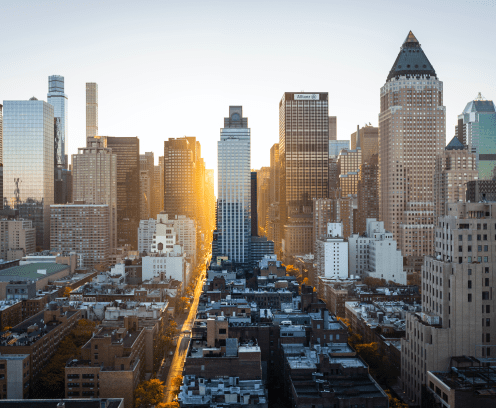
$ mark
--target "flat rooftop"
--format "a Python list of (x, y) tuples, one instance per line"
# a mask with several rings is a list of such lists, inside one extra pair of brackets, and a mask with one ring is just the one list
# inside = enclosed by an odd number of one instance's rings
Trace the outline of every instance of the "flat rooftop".
[[(44, 263), (40, 262), (38, 263), (34, 263), (8, 268), (0, 271), (0, 281), (23, 280), (38, 280), (67, 269), (71, 269), (69, 265), (58, 264), (54, 263)], [(43, 270), (47, 273), (38, 273), (39, 270)]]
[(26, 400), (8, 400), (0, 401), (1, 408), (23, 408), (27, 406), (34, 408), (57, 408), (57, 404), (61, 402), (65, 403), (65, 408), (117, 408), (124, 405), (123, 399), (119, 398), (105, 399), (89, 399), (55, 399), (51, 400), (47, 399), (40, 400), (30, 399), (28, 405)]

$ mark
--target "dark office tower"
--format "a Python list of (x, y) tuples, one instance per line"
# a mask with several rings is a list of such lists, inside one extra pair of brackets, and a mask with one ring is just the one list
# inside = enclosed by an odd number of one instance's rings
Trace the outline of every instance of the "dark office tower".
[[(296, 220), (293, 216), (312, 211), (313, 204), (312, 198), (328, 198), (329, 154), (329, 132), (328, 93), (294, 93), (288, 92), (283, 95), (279, 105), (279, 148), (281, 164), (281, 221), (285, 224), (284, 230), (289, 231), (293, 230), (285, 225), (289, 218)], [(307, 246), (296, 243), (285, 242), (286, 248), (303, 248)], [(284, 239), (287, 241), (298, 237), (305, 239), (304, 234), (290, 234)], [(284, 255), (286, 260), (295, 255), (286, 251)]]
[(258, 222), (257, 199), (257, 171), (252, 171), (251, 174), (251, 236), (254, 237), (258, 236)]
[(357, 195), (358, 193), (358, 207), (356, 221), (356, 230), (359, 234), (363, 234), (366, 230), (366, 219), (369, 218), (379, 219), (378, 176), (378, 159), (377, 154), (371, 156), (367, 162), (361, 164), (359, 170)]
[(380, 91), (379, 140), (379, 192), (380, 218), (384, 223), (385, 229), (393, 233), (393, 238), (397, 241), (403, 256), (407, 257), (410, 265), (420, 268), (424, 256), (433, 253), (435, 219), (434, 214), (433, 180), (436, 156), (441, 153), (445, 145), (445, 108), (443, 104), (443, 85), (413, 33), (409, 32), (386, 80)]
[(197, 144), (195, 137), (184, 137), (175, 139), (171, 138), (164, 142), (164, 210), (172, 220), (176, 215), (185, 215), (190, 218), (197, 218), (196, 210), (197, 202), (195, 195), (195, 164)]
[(155, 201), (155, 185), (154, 152), (147, 152), (143, 155), (140, 155), (140, 178), (145, 181), (144, 185), (140, 186), (141, 190), (140, 199), (141, 219), (156, 218), (157, 212), (157, 205)]
[(329, 140), (337, 140), (337, 117), (335, 116), (329, 116)]
[(129, 244), (133, 249), (137, 249), (137, 233), (139, 225), (140, 215), (140, 170), (139, 141), (138, 137), (111, 137), (107, 136), (103, 138), (107, 141), (107, 148), (112, 149), (112, 154), (115, 154), (117, 158), (117, 246)]

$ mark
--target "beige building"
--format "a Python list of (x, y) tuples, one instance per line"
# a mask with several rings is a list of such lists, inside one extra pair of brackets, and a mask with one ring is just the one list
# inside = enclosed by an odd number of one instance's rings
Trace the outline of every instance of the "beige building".
[(434, 236), (434, 213), (433, 180), (436, 155), (441, 154), (445, 144), (445, 108), (443, 104), (443, 85), (414, 35), (410, 31), (380, 92), (379, 137), (379, 189), (380, 219), (384, 221), (386, 229), (392, 232), (399, 245), (403, 255), (419, 265), (424, 255), (431, 253)]
[(72, 155), (73, 177), (73, 194), (74, 202), (82, 202), (86, 204), (103, 205), (107, 205), (109, 209), (109, 238), (110, 250), (117, 247), (117, 160), (116, 155), (112, 153), (112, 149), (106, 147), (106, 139), (87, 138), (87, 147), (78, 149), (78, 154)]
[[(358, 129), (359, 135), (359, 142), (358, 146), (360, 146), (362, 151), (362, 163), (369, 162), (373, 155), (378, 155), (379, 141), (379, 128), (373, 126), (369, 124), (362, 128)], [(352, 150), (357, 148), (357, 132), (352, 133), (350, 138), (351, 140), (350, 146)]]
[(36, 232), (31, 220), (20, 220), (0, 220), (0, 258), (9, 261), (22, 258), (24, 256), (36, 252)]
[(445, 204), (461, 201), (466, 201), (466, 196), (467, 182), (477, 180), (478, 176), (478, 171), (476, 167), (476, 157), (475, 153), (470, 153), (466, 147), (455, 137), (454, 137), (441, 154), (436, 157), (434, 179), (434, 192), (435, 214), (436, 219), (441, 216), (446, 215), (445, 210)]
[(496, 326), (494, 321), (496, 300), (493, 294), (496, 275), (496, 203), (459, 203), (448, 203), (445, 217), (439, 217), (435, 230), (435, 252), (433, 256), (426, 256), (422, 269), (422, 312), (407, 314), (406, 321), (406, 337), (402, 340), (401, 349), (402, 353), (401, 376), (403, 387), (409, 398), (419, 405), (421, 401), (422, 386), (427, 384), (427, 371), (444, 371), (449, 368), (451, 356), (473, 356), (484, 362), (494, 358), (496, 351)]
[(56, 251), (77, 253), (79, 266), (90, 268), (97, 264), (109, 262), (110, 256), (110, 244), (109, 205), (74, 204), (50, 205), (50, 229), (51, 249)]
[(341, 192), (341, 197), (346, 198), (352, 195), (357, 195), (358, 178), (359, 168), (362, 162), (362, 153), (361, 148), (359, 145), (357, 148), (352, 150), (344, 149), (341, 150), (338, 157), (337, 162), (339, 170), (339, 185)]
[(313, 221), (312, 214), (297, 214), (292, 216), (288, 219), (288, 223), (284, 227), (284, 235), (283, 246), (284, 260), (286, 263), (291, 262), (293, 256), (298, 255), (304, 255), (312, 252), (313, 240)]
[(98, 135), (98, 85), (95, 83), (86, 83), (86, 138), (92, 138)]

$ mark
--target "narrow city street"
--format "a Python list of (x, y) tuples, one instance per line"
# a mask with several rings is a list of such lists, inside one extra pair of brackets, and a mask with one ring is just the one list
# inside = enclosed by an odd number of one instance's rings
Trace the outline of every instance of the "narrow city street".
[(169, 391), (171, 388), (172, 379), (177, 376), (182, 375), (182, 372), (189, 345), (191, 334), (191, 330), (195, 319), (203, 284), (202, 273), (198, 281), (195, 289), (193, 301), (187, 317), (181, 327), (178, 320), (178, 327), (179, 331), (176, 348), (169, 370), (167, 378), (165, 382), (165, 392), (164, 403), (172, 402), (173, 396)]

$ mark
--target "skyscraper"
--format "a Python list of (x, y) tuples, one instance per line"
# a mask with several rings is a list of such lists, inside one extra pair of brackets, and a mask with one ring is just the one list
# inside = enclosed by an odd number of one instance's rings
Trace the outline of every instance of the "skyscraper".
[(358, 131), (351, 134), (351, 149), (355, 149), (357, 146), (357, 132), (359, 133), (359, 145), (362, 151), (362, 163), (369, 162), (371, 157), (378, 154), (379, 142), (379, 128), (370, 125), (366, 125), (363, 127), (356, 130)]
[(117, 158), (111, 149), (104, 147), (105, 143), (105, 139), (93, 138), (87, 138), (87, 147), (79, 148), (77, 154), (72, 155), (73, 177), (73, 193), (74, 201), (79, 202), (83, 202), (89, 205), (108, 205), (109, 227), (109, 241), (110, 249), (117, 248)]
[(149, 183), (149, 192), (147, 198), (149, 205), (149, 217), (140, 219), (156, 218), (157, 214), (155, 207), (156, 207), (155, 200), (155, 185), (154, 152), (145, 152), (145, 154), (140, 156), (140, 166), (142, 172), (144, 170), (148, 171)]
[(329, 141), (333, 140), (337, 140), (337, 117), (335, 116), (329, 116)]
[(378, 184), (378, 155), (374, 153), (368, 161), (361, 164), (359, 170), (357, 192), (357, 215), (355, 221), (355, 229), (357, 233), (362, 234), (366, 232), (366, 219), (379, 219)]
[(229, 106), (229, 117), (224, 119), (224, 127), (220, 131), (220, 140), (218, 144), (218, 190), (217, 213), (218, 253), (215, 255), (227, 256), (236, 263), (248, 263), (250, 259), (251, 227), (251, 185), (250, 181), (251, 175), (250, 165), (251, 155), (250, 141), (251, 137), (247, 119), (242, 116), (242, 106)]
[(391, 231), (403, 254), (416, 266), (420, 266), (423, 256), (432, 252), (433, 247), (434, 219), (433, 179), (436, 155), (440, 154), (445, 144), (445, 108), (443, 104), (443, 85), (414, 35), (410, 31), (380, 93), (381, 109), (379, 117), (379, 179), (380, 213), (386, 230)]
[(258, 236), (258, 219), (257, 196), (257, 172), (252, 170), (251, 175), (251, 215), (250, 213), (251, 221), (251, 236)]
[(27, 101), (4, 101), (3, 108), (4, 112), (3, 125), (4, 188), (4, 195), (7, 205), (18, 210), (21, 218), (33, 221), (33, 225), (36, 229), (36, 245), (45, 249), (50, 249), (50, 206), (54, 201), (54, 106), (43, 101), (39, 101), (34, 97)]
[(86, 83), (86, 137), (90, 138), (98, 136), (98, 85), (95, 83)]
[[(281, 222), (285, 227), (281, 229), (287, 232), (299, 229), (286, 225), (291, 219), (300, 226), (301, 218), (299, 214), (311, 212), (313, 205), (312, 198), (328, 198), (329, 156), (329, 132), (328, 93), (299, 93), (285, 92), (279, 104), (279, 150), (281, 165), (280, 181), (281, 187), (281, 201), (280, 216)], [(284, 255), (288, 261), (293, 255), (289, 248), (307, 248), (306, 243), (296, 243), (284, 242)], [(303, 239), (307, 234), (295, 234), (289, 233), (285, 239)]]
[(456, 136), (451, 141), (440, 154), (436, 157), (434, 177), (434, 196), (435, 219), (446, 214), (446, 204), (466, 200), (466, 196), (467, 182), (477, 180), (476, 157), (475, 153), (471, 153), (458, 139)]
[(55, 152), (55, 166), (58, 168), (62, 168), (67, 169), (68, 165), (68, 159), (67, 155), (68, 149), (68, 100), (67, 96), (64, 92), (64, 77), (59, 75), (49, 76), (49, 90), (46, 101), (54, 107), (55, 133), (55, 144), (54, 148)]
[(342, 149), (339, 154), (337, 162), (339, 173), (339, 185), (341, 192), (341, 196), (345, 198), (351, 195), (357, 195), (358, 178), (359, 168), (362, 162), (362, 151), (359, 145), (354, 150)]
[(113, 137), (108, 136), (102, 137), (106, 142), (108, 148), (112, 149), (112, 154), (116, 155), (117, 161), (117, 246), (128, 244), (133, 248), (137, 250), (137, 233), (139, 224), (140, 216), (139, 196), (140, 190), (140, 170), (139, 147), (139, 141), (138, 137)]
[(496, 173), (495, 169), (496, 163), (496, 108), (493, 101), (484, 99), (480, 93), (477, 98), (469, 102), (462, 113), (458, 117), (458, 124), (456, 130), (456, 135), (459, 141), (469, 148), (467, 149), (476, 155), (476, 167), (478, 171), (478, 179), (485, 180), (496, 178)]
[(54, 108), (54, 167), (54, 203), (59, 204), (64, 204), (72, 200), (71, 193), (72, 174), (68, 168), (68, 98), (64, 91), (64, 76), (53, 75), (49, 77), (49, 91), (47, 97), (47, 102), (51, 104)]

